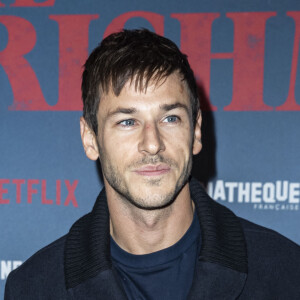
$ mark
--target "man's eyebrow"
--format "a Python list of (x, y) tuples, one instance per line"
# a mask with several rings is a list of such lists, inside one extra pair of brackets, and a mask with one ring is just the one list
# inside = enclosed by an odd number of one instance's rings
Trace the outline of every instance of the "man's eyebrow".
[(117, 107), (116, 109), (108, 113), (107, 118), (111, 117), (118, 114), (133, 114), (137, 112), (137, 109), (135, 108), (129, 108)]
[[(114, 116), (118, 114), (132, 114), (137, 113), (137, 109), (133, 107), (130, 108), (118, 107), (114, 110), (109, 112), (107, 116), (107, 118), (113, 117)], [(177, 103), (169, 104), (163, 104), (158, 107), (166, 112), (177, 108), (183, 108), (187, 112), (189, 111), (187, 106), (186, 105), (179, 102), (175, 102)]]
[(184, 104), (179, 102), (177, 102), (173, 104), (166, 104), (160, 105), (160, 108), (165, 111), (167, 112), (168, 111), (178, 108), (183, 108), (187, 112), (189, 111), (187, 105)]

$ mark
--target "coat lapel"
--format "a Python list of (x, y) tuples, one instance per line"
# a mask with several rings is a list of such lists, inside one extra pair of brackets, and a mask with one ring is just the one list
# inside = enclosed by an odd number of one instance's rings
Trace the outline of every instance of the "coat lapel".
[(247, 274), (236, 271), (226, 267), (220, 266), (222, 265), (202, 261), (198, 261), (196, 265), (194, 278), (191, 290), (190, 291), (188, 299), (191, 300), (212, 300), (233, 300), (238, 298), (242, 291), (247, 277)]
[(100, 272), (94, 277), (92, 277), (77, 285), (75, 287), (68, 290), (68, 299), (71, 300), (127, 300), (125, 293), (121, 284), (118, 279), (118, 277), (113, 269), (110, 269), (105, 271)]
[(191, 195), (196, 207), (201, 231), (201, 248), (197, 263), (195, 267), (195, 272), (192, 287), (189, 295), (189, 299), (212, 299), (216, 300), (221, 299), (237, 299), (244, 287), (248, 271), (248, 263), (245, 237), (239, 219), (230, 210), (211, 199), (209, 197), (197, 180), (192, 179), (190, 183)]

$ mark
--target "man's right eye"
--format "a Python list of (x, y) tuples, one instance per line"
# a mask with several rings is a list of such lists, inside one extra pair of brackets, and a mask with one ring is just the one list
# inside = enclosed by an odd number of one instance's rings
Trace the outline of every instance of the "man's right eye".
[(128, 127), (136, 125), (135, 124), (135, 120), (131, 119), (126, 119), (128, 120), (124, 120), (118, 123), (119, 124), (124, 127)]

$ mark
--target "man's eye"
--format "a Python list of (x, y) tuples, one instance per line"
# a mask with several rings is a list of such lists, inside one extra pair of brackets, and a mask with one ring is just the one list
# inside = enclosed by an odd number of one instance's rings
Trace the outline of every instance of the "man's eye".
[(175, 116), (170, 116), (166, 117), (163, 121), (163, 122), (170, 123), (175, 123), (179, 121), (179, 117)]
[(125, 127), (126, 125), (126, 127), (133, 126), (135, 125), (135, 121), (131, 119), (127, 119), (129, 120), (124, 120), (118, 123), (119, 124)]

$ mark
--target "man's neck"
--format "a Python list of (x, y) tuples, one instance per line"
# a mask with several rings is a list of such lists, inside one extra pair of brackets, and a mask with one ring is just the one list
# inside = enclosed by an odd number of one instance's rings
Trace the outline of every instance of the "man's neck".
[(146, 210), (138, 208), (126, 201), (120, 199), (110, 191), (107, 191), (107, 197), (110, 214), (110, 232), (112, 237), (119, 246), (126, 251), (133, 254), (146, 254), (161, 250), (171, 246), (177, 242), (185, 233), (191, 225), (193, 218), (194, 205), (190, 197), (188, 182), (182, 189), (175, 200), (172, 204), (162, 209), (152, 210)]

